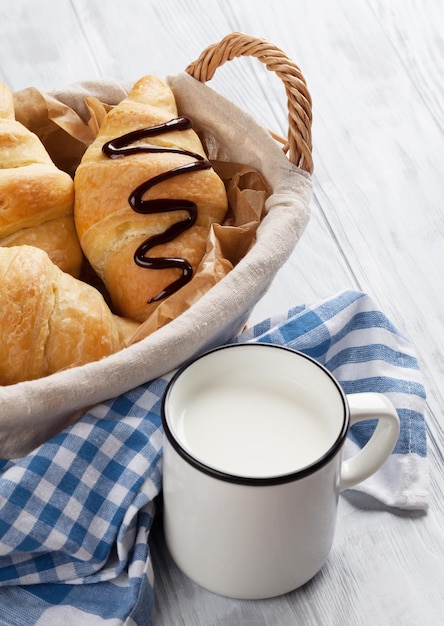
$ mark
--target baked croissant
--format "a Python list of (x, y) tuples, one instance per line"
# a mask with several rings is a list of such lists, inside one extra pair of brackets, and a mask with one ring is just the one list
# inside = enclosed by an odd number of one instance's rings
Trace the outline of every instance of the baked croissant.
[(224, 185), (207, 160), (201, 142), (187, 118), (179, 118), (174, 95), (166, 83), (153, 76), (146, 76), (135, 84), (129, 96), (108, 113), (93, 143), (88, 147), (75, 174), (75, 223), (83, 251), (108, 290), (116, 313), (143, 322), (159, 302), (173, 293), (190, 280), (204, 254), (210, 225), (222, 221), (227, 210), (227, 199)]
[(31, 246), (24, 245), (15, 247), (0, 247), (0, 296), (2, 304), (0, 308), (0, 384), (6, 385), (42, 377), (72, 366), (98, 360), (121, 349), (126, 341), (138, 328), (140, 324), (113, 315), (98, 290), (64, 272), (50, 260), (46, 252)]
[(12, 91), (4, 84), (0, 82), (0, 246), (13, 246), (26, 244), (38, 247), (46, 251), (50, 257), (62, 270), (79, 276), (83, 257), (75, 228), (73, 215), (74, 201), (74, 191), (73, 182), (70, 176), (56, 167), (38, 137), (15, 119)]

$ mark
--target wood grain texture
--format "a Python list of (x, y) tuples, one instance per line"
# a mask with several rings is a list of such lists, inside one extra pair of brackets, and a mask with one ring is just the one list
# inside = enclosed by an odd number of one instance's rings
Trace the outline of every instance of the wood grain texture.
[[(124, 81), (150, 72), (162, 76), (183, 71), (208, 46), (234, 30), (266, 38), (284, 50), (302, 69), (313, 97), (314, 187), (311, 221), (297, 248), (253, 313), (250, 323), (344, 289), (359, 289), (371, 294), (381, 308), (415, 344), (426, 381), (431, 482), (430, 511), (424, 515), (366, 508), (365, 502), (352, 495), (341, 497), (336, 539), (327, 565), (313, 581), (289, 596), (262, 602), (241, 602), (212, 595), (180, 574), (166, 551), (159, 523), (152, 537), (156, 584), (155, 626), (268, 625), (284, 626), (441, 625), (444, 612), (444, 293), (444, 37), (444, 3), (440, 0), (273, 0), (204, 0), (149, 2), (138, 0), (39, 0), (2, 0), (0, 7), (0, 79), (16, 90), (32, 85), (46, 91), (79, 80), (109, 77)], [(237, 59), (218, 69), (211, 86), (257, 118), (265, 126), (285, 136), (287, 128), (286, 98), (279, 80), (254, 59)]]

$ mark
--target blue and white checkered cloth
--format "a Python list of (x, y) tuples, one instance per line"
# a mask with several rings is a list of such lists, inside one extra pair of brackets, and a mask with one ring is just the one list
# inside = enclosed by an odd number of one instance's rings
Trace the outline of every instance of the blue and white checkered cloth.
[[(0, 625), (29, 626), (55, 624), (82, 626), (111, 625), (148, 626), (152, 614), (154, 578), (148, 540), (155, 510), (155, 499), (161, 488), (162, 436), (160, 414), (161, 399), (169, 376), (145, 384), (124, 395), (94, 407), (77, 422), (23, 458), (0, 461)], [(298, 306), (283, 317), (266, 320), (235, 338), (235, 342), (260, 341), (286, 345), (306, 352), (324, 364), (338, 379), (346, 392), (377, 391), (388, 395), (397, 409), (401, 422), (401, 433), (394, 452), (381, 470), (357, 489), (369, 496), (369, 507), (374, 498), (389, 506), (413, 509), (426, 509), (428, 497), (426, 439), (424, 416), (425, 394), (422, 378), (412, 347), (367, 295), (353, 291), (347, 291), (309, 306)], [(365, 443), (369, 435), (367, 424), (358, 424), (352, 428), (347, 445), (351, 453)]]

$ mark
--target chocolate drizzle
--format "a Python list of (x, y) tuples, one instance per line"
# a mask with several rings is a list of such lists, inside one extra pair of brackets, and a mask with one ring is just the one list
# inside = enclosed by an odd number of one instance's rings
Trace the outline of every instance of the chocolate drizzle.
[(188, 217), (183, 220), (172, 225), (163, 232), (148, 238), (137, 248), (134, 254), (134, 262), (142, 268), (151, 269), (159, 269), (178, 268), (183, 273), (180, 277), (161, 291), (154, 297), (149, 299), (148, 303), (159, 301), (175, 292), (192, 279), (193, 271), (191, 264), (185, 258), (163, 257), (150, 257), (146, 255), (155, 246), (169, 242), (194, 225), (197, 218), (197, 207), (194, 202), (182, 199), (162, 199), (144, 200), (143, 197), (146, 192), (157, 184), (174, 177), (194, 171), (212, 168), (210, 162), (198, 154), (178, 148), (164, 147), (144, 144), (135, 146), (133, 144), (138, 141), (176, 130), (184, 130), (192, 127), (192, 121), (185, 117), (179, 117), (162, 124), (133, 131), (112, 140), (103, 145), (102, 151), (105, 156), (114, 159), (141, 153), (176, 153), (190, 156), (195, 160), (162, 173), (146, 181), (139, 186), (130, 194), (128, 201), (132, 209), (138, 213), (149, 214), (183, 210), (188, 213)]

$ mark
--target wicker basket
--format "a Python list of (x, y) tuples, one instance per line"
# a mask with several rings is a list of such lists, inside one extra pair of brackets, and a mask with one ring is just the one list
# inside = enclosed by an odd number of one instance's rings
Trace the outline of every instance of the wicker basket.
[[(274, 72), (283, 82), (287, 95), (288, 117), (288, 137), (283, 149), (290, 161), (303, 170), (312, 173), (313, 169), (311, 132), (312, 118), (312, 107), (311, 98), (305, 80), (299, 67), (287, 57), (283, 51), (266, 40), (257, 38), (240, 33), (232, 33), (218, 43), (211, 46), (204, 50), (197, 60), (186, 67), (186, 72), (199, 81), (204, 83), (212, 79), (218, 67), (222, 66), (227, 61), (231, 61), (237, 57), (250, 56), (254, 57), (266, 65), (267, 69)], [(271, 132), (272, 136), (277, 140), (281, 141), (279, 136)]]
[[(208, 49), (182, 74), (166, 78), (175, 95), (180, 114), (190, 116), (218, 148), (224, 159), (247, 164), (259, 170), (270, 186), (272, 192), (266, 203), (266, 214), (259, 227), (255, 244), (226, 277), (213, 287), (184, 313), (146, 338), (100, 361), (62, 371), (47, 377), (0, 388), (0, 456), (4, 458), (21, 456), (77, 419), (86, 408), (121, 394), (143, 383), (170, 372), (195, 355), (211, 347), (227, 342), (242, 329), (255, 305), (269, 287), (276, 273), (291, 254), (309, 219), (312, 163), (311, 148), (311, 100), (301, 71), (282, 51), (266, 41), (234, 32)], [(283, 147), (248, 114), (204, 84), (224, 62), (242, 56), (254, 56), (283, 81), (288, 99), (288, 137)], [(87, 94), (103, 96), (109, 85), (87, 83), (79, 87), (79, 103)]]

